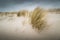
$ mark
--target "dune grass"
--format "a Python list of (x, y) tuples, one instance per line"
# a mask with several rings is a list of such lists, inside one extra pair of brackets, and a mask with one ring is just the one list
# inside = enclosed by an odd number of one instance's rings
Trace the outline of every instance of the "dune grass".
[(32, 27), (37, 29), (38, 30), (42, 30), (45, 26), (46, 28), (46, 24), (47, 25), (45, 20), (46, 18), (45, 17), (47, 13), (46, 12), (46, 11), (38, 7), (32, 12), (31, 20), (32, 26)]
[(23, 11), (19, 11), (17, 14), (18, 17), (23, 16), (27, 16), (25, 15), (29, 12), (26, 10), (22, 10)]

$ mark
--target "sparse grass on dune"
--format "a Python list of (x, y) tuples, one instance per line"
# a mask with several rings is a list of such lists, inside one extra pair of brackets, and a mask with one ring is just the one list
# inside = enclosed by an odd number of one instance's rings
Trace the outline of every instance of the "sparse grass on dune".
[[(8, 16), (10, 17), (15, 15), (16, 13), (16, 17), (25, 16), (23, 17), (28, 17), (30, 19), (26, 22), (30, 23), (29, 22), (32, 24), (32, 27), (38, 30), (42, 30), (43, 28), (47, 26), (45, 19), (47, 19), (45, 17), (47, 13), (46, 10), (43, 9), (39, 7), (38, 6), (35, 10), (34, 8), (34, 11), (30, 12), (26, 10), (24, 10), (16, 12), (4, 12), (0, 13), (2, 15)], [(3, 13), (4, 13), (4, 14), (3, 15)], [(11, 16), (9, 16), (9, 15), (10, 15)]]
[(35, 9), (31, 12), (30, 12), (26, 10), (24, 10), (16, 12), (1, 12), (0, 15), (10, 16), (8, 17), (10, 17), (15, 15), (16, 13), (16, 17), (25, 16), (23, 17), (28, 17), (29, 18), (28, 23), (30, 22), (31, 23), (33, 28), (40, 30), (42, 30), (45, 26), (46, 28), (46, 24), (47, 25), (45, 20), (46, 12), (45, 10), (39, 7), (38, 7)]
[(34, 28), (35, 28), (40, 31), (41, 30), (45, 27), (47, 26), (45, 25), (47, 25), (45, 20), (46, 12), (46, 11), (38, 7), (32, 12), (31, 21), (33, 29)]
[(17, 14), (18, 17), (22, 16), (26, 16), (28, 12), (27, 10), (22, 10), (24, 11), (19, 11)]

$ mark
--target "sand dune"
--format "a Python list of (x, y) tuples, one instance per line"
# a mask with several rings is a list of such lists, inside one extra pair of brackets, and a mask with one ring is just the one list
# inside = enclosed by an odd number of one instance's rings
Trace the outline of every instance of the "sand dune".
[[(59, 30), (60, 30), (60, 14), (55, 14), (55, 13), (52, 14), (52, 13), (48, 12), (48, 14), (46, 14), (45, 18), (46, 17), (46, 21), (48, 26), (46, 27), (46, 29), (43, 30), (41, 30), (41, 32), (40, 33), (37, 30), (33, 29), (33, 27), (31, 22), (32, 19), (30, 18), (31, 15), (28, 14), (28, 15), (23, 16), (23, 14), (22, 15), (20, 15), (20, 17), (17, 16), (18, 15), (18, 12), (12, 15), (10, 15), (10, 14), (6, 16), (4, 13), (3, 16), (1, 16), (2, 14), (0, 14), (0, 35), (1, 35), (1, 39), (59, 39), (60, 36), (60, 31)], [(25, 12), (24, 13), (25, 13)], [(29, 12), (28, 12), (29, 13)], [(26, 14), (27, 14), (27, 13)], [(10, 15), (10, 16), (9, 15)], [(14, 16), (13, 16), (14, 15)], [(45, 20), (45, 19), (44, 19)], [(33, 21), (34, 21), (34, 20)], [(35, 22), (34, 23), (35, 23)]]

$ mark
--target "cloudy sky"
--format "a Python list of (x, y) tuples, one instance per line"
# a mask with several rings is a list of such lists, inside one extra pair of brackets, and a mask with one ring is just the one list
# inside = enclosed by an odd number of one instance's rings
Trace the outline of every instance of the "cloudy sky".
[(22, 9), (30, 10), (30, 11), (37, 7), (38, 6), (39, 6), (46, 9), (53, 8), (60, 8), (60, 1), (58, 0), (0, 0), (0, 12), (11, 11), (15, 11), (24, 10)]

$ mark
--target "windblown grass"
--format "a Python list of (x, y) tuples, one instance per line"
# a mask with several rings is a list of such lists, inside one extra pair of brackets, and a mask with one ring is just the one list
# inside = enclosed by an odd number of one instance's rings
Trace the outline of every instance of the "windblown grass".
[(45, 19), (47, 18), (45, 18), (46, 14), (46, 11), (38, 7), (32, 12), (31, 20), (32, 26), (32, 27), (38, 30), (42, 30), (43, 28), (47, 26)]
[(27, 16), (25, 15), (29, 12), (26, 10), (22, 10), (23, 11), (19, 11), (17, 14), (18, 17), (23, 16)]

